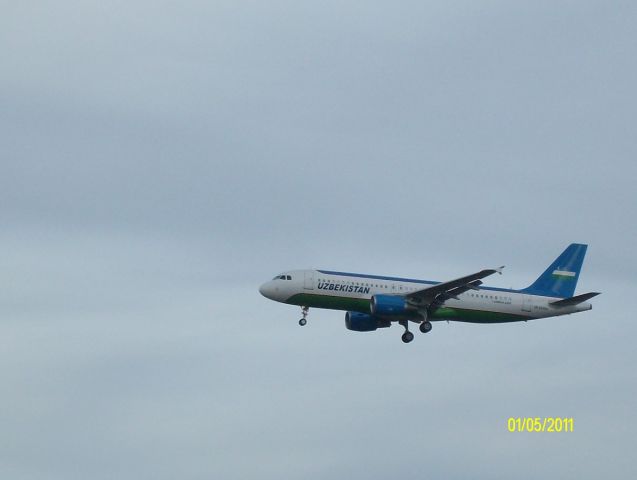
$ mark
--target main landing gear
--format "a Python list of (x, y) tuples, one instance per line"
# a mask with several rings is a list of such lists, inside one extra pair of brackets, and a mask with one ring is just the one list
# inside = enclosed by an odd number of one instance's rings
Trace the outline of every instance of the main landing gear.
[(431, 321), (425, 320), (420, 324), (419, 328), (422, 333), (427, 333), (431, 331), (432, 327)]
[[(398, 323), (404, 327), (405, 331), (401, 337), (401, 340), (405, 343), (409, 343), (413, 341), (414, 337), (413, 333), (409, 331), (408, 326), (408, 320), (400, 320)], [(432, 325), (430, 321), (426, 317), (420, 322), (419, 328), (422, 333), (427, 333), (431, 331)]]
[(414, 335), (408, 329), (408, 321), (406, 320), (402, 320), (398, 322), (405, 328), (405, 331), (401, 337), (401, 340), (405, 343), (409, 343), (414, 339)]
[(305, 326), (307, 323), (307, 316), (309, 311), (309, 307), (305, 306), (303, 306), (301, 307), (302, 313), (302, 317), (298, 322), (300, 326)]
[(430, 321), (428, 319), (428, 311), (424, 311), (421, 313), (422, 317), (422, 321), (420, 324), (419, 328), (422, 333), (427, 333), (431, 331), (432, 329), (432, 325)]

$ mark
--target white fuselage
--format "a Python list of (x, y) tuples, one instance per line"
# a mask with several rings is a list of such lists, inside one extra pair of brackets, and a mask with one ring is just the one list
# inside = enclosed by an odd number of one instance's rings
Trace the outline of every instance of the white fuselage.
[[(296, 270), (287, 272), (264, 284), (260, 289), (262, 295), (279, 302), (323, 308), (364, 311), (364, 305), (368, 304), (374, 294), (403, 295), (437, 284), (439, 282), (318, 270)], [(568, 314), (592, 309), (592, 305), (587, 302), (569, 306), (557, 307), (549, 304), (561, 298), (530, 295), (513, 290), (480, 286), (479, 289), (467, 291), (445, 301), (438, 309), (432, 320), (450, 320), (487, 322), (526, 320)]]

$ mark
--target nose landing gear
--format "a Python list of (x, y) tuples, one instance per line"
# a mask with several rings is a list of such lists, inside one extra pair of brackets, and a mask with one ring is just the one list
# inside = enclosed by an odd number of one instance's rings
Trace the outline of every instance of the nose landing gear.
[(307, 316), (309, 311), (309, 307), (305, 306), (303, 306), (301, 307), (302, 313), (302, 317), (298, 322), (300, 326), (305, 326), (307, 323)]

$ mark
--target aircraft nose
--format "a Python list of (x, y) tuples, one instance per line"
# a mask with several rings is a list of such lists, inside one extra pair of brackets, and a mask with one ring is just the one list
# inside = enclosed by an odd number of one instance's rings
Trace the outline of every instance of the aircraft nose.
[(271, 282), (266, 282), (259, 287), (259, 292), (265, 297), (271, 299), (274, 292), (272, 287)]

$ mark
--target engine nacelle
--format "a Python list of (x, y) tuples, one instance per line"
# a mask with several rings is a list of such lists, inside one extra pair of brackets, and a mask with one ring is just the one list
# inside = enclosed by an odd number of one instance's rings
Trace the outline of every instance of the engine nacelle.
[(408, 305), (404, 297), (395, 295), (385, 295), (381, 294), (372, 296), (371, 301), (371, 311), (373, 315), (394, 316), (406, 315), (413, 312), (413, 308)]
[(345, 317), (345, 324), (347, 329), (360, 332), (374, 331), (378, 328), (385, 328), (390, 326), (390, 322), (378, 319), (369, 314), (347, 311)]

